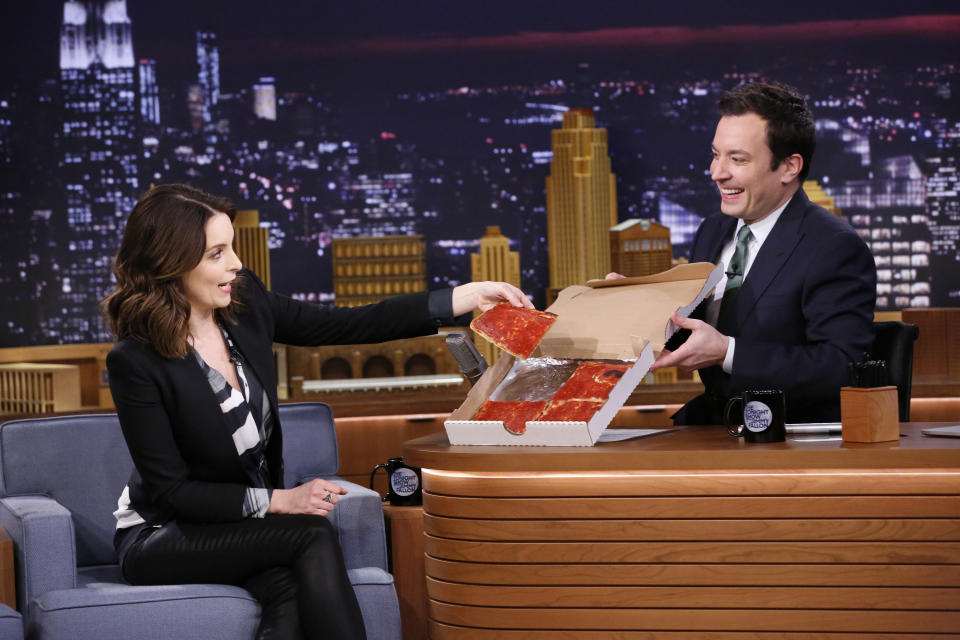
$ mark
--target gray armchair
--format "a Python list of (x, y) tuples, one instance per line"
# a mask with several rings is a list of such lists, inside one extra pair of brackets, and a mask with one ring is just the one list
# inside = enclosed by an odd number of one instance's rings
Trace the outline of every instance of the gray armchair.
[[(193, 638), (233, 640), (253, 637), (259, 621), (259, 605), (245, 589), (224, 585), (202, 584), (133, 587), (123, 582), (112, 543), (115, 527), (112, 511), (133, 466), (115, 414), (104, 414), (16, 420), (0, 425), (0, 521), (14, 541), (18, 607), (25, 615), (26, 637), (34, 640), (139, 638), (145, 640)], [(285, 483), (289, 487), (316, 477), (333, 478), (349, 490), (331, 516), (339, 534), (348, 572), (359, 601), (369, 640), (398, 640), (401, 634), (398, 602), (388, 567), (380, 496), (373, 491), (337, 478), (338, 456), (332, 412), (324, 403), (298, 403), (279, 406), (284, 438)]]
[(16, 611), (4, 604), (0, 604), (0, 640), (23, 640), (23, 631), (21, 615)]

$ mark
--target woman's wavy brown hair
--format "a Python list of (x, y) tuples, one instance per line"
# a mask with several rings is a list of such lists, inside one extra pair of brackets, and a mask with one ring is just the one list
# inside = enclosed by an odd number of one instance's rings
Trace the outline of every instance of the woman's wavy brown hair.
[[(117, 284), (115, 289), (102, 303), (109, 322), (118, 339), (131, 338), (151, 345), (165, 358), (183, 358), (190, 350), (188, 320), (191, 308), (184, 291), (183, 277), (200, 263), (206, 247), (205, 225), (212, 216), (220, 212), (227, 214), (232, 222), (237, 210), (227, 198), (217, 197), (184, 184), (155, 185), (143, 195), (135, 206), (127, 222), (113, 268)], [(232, 315), (239, 305), (235, 296), (229, 307), (216, 311), (226, 321), (233, 322)], [(234, 283), (234, 293), (239, 291), (241, 282), (238, 278)]]

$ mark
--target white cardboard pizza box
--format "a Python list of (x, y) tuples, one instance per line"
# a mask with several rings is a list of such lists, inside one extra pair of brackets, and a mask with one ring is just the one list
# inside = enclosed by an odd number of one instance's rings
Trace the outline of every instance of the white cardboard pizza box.
[(559, 317), (542, 339), (531, 357), (548, 357), (565, 359), (616, 360), (633, 363), (612, 390), (605, 404), (586, 422), (527, 422), (525, 434), (517, 435), (508, 432), (501, 421), (479, 421), (471, 419), (513, 368), (517, 359), (505, 352), (478, 380), (463, 403), (444, 423), (449, 443), (456, 445), (506, 445), (593, 446), (647, 372), (656, 357), (677, 328), (669, 319), (673, 311), (686, 318), (714, 288), (722, 275), (721, 267), (708, 263), (694, 263), (675, 267), (667, 271), (649, 276), (612, 280), (592, 281), (587, 285), (569, 287), (561, 291), (556, 302), (547, 309)]

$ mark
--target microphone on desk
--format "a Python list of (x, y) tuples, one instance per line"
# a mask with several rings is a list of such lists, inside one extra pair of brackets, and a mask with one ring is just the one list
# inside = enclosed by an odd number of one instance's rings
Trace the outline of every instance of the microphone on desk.
[(489, 365), (465, 333), (461, 332), (447, 334), (446, 341), (447, 346), (458, 363), (462, 373), (473, 386)]

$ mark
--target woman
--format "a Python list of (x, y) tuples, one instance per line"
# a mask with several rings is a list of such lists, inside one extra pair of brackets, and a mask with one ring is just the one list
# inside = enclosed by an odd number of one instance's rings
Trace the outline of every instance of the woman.
[(136, 205), (128, 220), (114, 266), (118, 286), (103, 304), (118, 341), (107, 357), (110, 387), (135, 469), (118, 502), (116, 546), (125, 578), (133, 584), (226, 583), (247, 587), (263, 606), (258, 638), (365, 638), (363, 622), (328, 515), (346, 491), (335, 483), (318, 479), (292, 489), (284, 489), (272, 342), (308, 345), (376, 342), (425, 334), (457, 315), (505, 301), (517, 306), (533, 306), (517, 288), (503, 283), (470, 283), (450, 290), (411, 294), (360, 308), (324, 308), (268, 292), (254, 274), (243, 270), (232, 248), (234, 208), (229, 201), (183, 185), (160, 185), (149, 190)]

